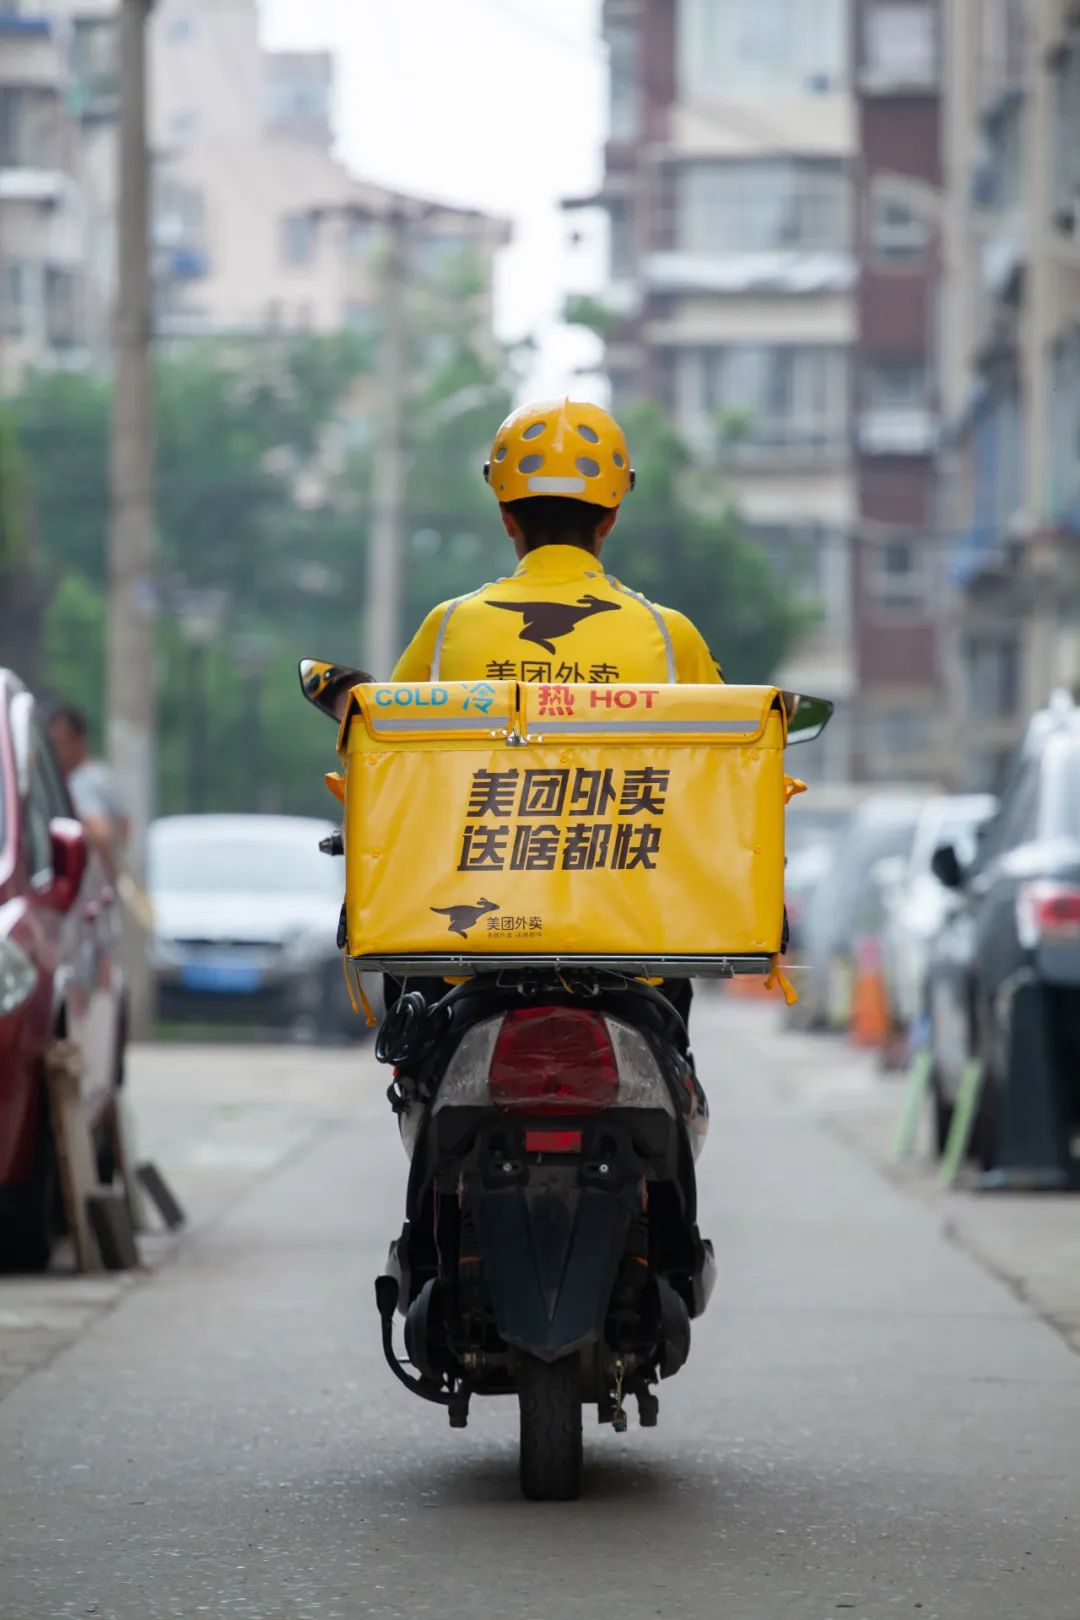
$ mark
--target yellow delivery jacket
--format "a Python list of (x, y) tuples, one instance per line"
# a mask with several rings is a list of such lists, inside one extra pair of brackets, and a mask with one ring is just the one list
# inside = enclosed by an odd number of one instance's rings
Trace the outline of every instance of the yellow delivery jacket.
[(545, 545), (526, 555), (513, 575), (439, 607), (430, 612), (394, 670), (395, 681), (450, 681), (481, 679), (537, 684), (658, 682), (713, 683), (724, 677), (696, 627), (682, 613), (653, 604), (605, 572), (598, 558), (576, 545)]

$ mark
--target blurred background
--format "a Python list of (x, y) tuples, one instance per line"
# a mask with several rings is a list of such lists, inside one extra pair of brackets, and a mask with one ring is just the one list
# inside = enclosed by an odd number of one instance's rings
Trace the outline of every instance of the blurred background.
[[(792, 812), (791, 909), (797, 937), (855, 815), (869, 828), (838, 979), (818, 974), (812, 1019), (846, 1020), (857, 935), (885, 939), (882, 898), (929, 884), (937, 829), (964, 837), (991, 814), (1034, 715), (1055, 698), (1061, 715), (1080, 676), (1080, 13), (1066, 0), (567, 0), (552, 9), (516, 0), (304, 0), (0, 0), (0, 657), (43, 701), (72, 703), (87, 716), (91, 751), (111, 761), (140, 884), (153, 817), (216, 812), (325, 816), (329, 735), (299, 707), (294, 664), (302, 653), (388, 670), (427, 607), (495, 576), (507, 565), (502, 533), (479, 470), (495, 424), (530, 393), (574, 392), (608, 403), (626, 420), (640, 477), (608, 550), (621, 577), (697, 619), (730, 679), (777, 682), (834, 699), (838, 716), (799, 766), (818, 791)], [(908, 981), (892, 998), (914, 1018), (922, 992)]]

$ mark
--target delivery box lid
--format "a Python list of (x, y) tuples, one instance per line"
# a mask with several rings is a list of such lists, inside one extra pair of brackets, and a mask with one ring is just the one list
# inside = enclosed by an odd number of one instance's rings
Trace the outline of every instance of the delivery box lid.
[[(366, 748), (373, 742), (413, 747), (426, 743), (457, 743), (492, 738), (510, 742), (647, 743), (651, 741), (745, 745), (763, 738), (771, 716), (777, 719), (775, 743), (783, 744), (785, 717), (781, 693), (773, 686), (629, 684), (532, 684), (486, 681), (373, 683), (354, 687), (342, 732), (343, 752)], [(358, 720), (367, 739), (350, 735), (353, 720)]]
[(618, 684), (520, 685), (518, 695), (519, 727), (529, 740), (557, 742), (564, 738), (603, 743), (623, 741), (641, 744), (653, 740), (666, 743), (706, 741), (712, 744), (746, 744), (762, 737), (771, 714), (777, 713), (782, 725), (777, 741), (783, 742), (783, 704), (778, 689), (771, 686), (730, 686), (722, 684)]

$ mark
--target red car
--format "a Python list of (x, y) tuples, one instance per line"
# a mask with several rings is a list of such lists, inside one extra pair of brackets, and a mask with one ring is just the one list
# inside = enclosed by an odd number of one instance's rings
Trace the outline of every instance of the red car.
[(51, 749), (37, 703), (14, 675), (0, 669), (0, 1269), (39, 1270), (47, 1266), (60, 1214), (56, 1161), (44, 1078), (46, 1053), (55, 1039), (73, 1040), (83, 1053), (82, 1091), (90, 1120), (102, 1143), (114, 1090), (123, 1076), (125, 1010), (118, 905), (103, 869), (88, 855), (83, 833)]

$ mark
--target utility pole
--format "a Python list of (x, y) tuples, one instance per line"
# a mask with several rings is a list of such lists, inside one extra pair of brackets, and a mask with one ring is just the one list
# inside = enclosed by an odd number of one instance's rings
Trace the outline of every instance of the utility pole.
[(404, 205), (394, 203), (383, 217), (384, 245), (382, 272), (379, 432), (373, 482), (373, 514), (368, 561), (365, 641), (359, 655), (381, 680), (389, 678), (399, 650), (403, 564), (405, 480), (404, 408), (408, 372), (405, 311), (408, 268), (408, 217)]
[[(118, 272), (115, 319), (115, 391), (112, 427), (108, 577), (107, 725), (109, 757), (132, 828), (127, 867), (137, 888), (146, 889), (147, 829), (153, 813), (155, 762), (155, 625), (156, 601), (153, 474), (154, 452), (151, 346), (153, 296), (149, 241), (150, 169), (147, 134), (146, 33), (151, 0), (120, 0), (118, 21), (120, 85), (119, 146)], [(126, 928), (132, 1034), (149, 1035), (153, 1017), (152, 981), (145, 935), (134, 925), (130, 906)]]

